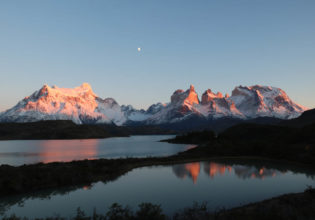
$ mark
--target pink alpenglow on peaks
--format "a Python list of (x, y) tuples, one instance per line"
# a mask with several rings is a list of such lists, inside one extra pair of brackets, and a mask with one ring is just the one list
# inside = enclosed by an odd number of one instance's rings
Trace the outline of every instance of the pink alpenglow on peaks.
[(181, 89), (176, 90), (171, 97), (171, 102), (158, 112), (147, 119), (147, 123), (154, 124), (173, 123), (188, 119), (189, 117), (196, 116), (200, 118), (211, 119), (227, 118), (250, 119), (260, 117), (272, 117), (286, 119), (298, 117), (306, 108), (293, 102), (286, 94), (284, 91), (278, 88), (267, 86), (257, 86), (245, 87), (239, 86), (234, 89), (230, 97), (227, 93), (224, 97), (221, 92), (214, 93), (211, 89), (206, 90), (201, 97), (201, 102), (199, 102), (198, 94), (195, 92), (194, 85), (185, 91)]
[(27, 121), (52, 120), (71, 120), (77, 124), (88, 123), (110, 123), (123, 124), (126, 120), (123, 112), (121, 112), (120, 107), (116, 102), (109, 99), (101, 99), (94, 93), (91, 87), (88, 83), (84, 83), (80, 86), (75, 88), (60, 88), (56, 86), (49, 87), (48, 85), (44, 85), (41, 89), (33, 93), (31, 96), (27, 97), (21, 101), (14, 107), (5, 112), (6, 117), (6, 121), (24, 122)]
[(190, 85), (190, 87), (189, 91), (188, 96), (185, 100), (186, 103), (191, 105), (195, 104), (199, 104), (199, 101), (198, 94), (196, 93), (193, 85)]
[(198, 104), (199, 104), (198, 94), (196, 93), (193, 85), (191, 85), (189, 89), (185, 91), (180, 89), (176, 90), (171, 97), (171, 103), (175, 104), (178, 103), (180, 104), (184, 102), (185, 103), (189, 105)]
[(232, 91), (232, 95), (230, 98), (235, 104), (236, 108), (240, 110), (242, 113), (248, 117), (254, 118), (258, 116), (263, 117), (271, 117), (284, 118), (294, 118), (299, 116), (303, 111), (307, 110), (307, 108), (298, 104), (294, 103), (287, 95), (284, 91), (276, 87), (256, 85), (255, 86), (245, 87), (241, 86), (237, 87)]
[(212, 89), (209, 89), (205, 91), (202, 96), (202, 100), (201, 102), (202, 104), (206, 104), (213, 100), (213, 99), (217, 98), (221, 98), (223, 97), (222, 94), (223, 93), (217, 92), (217, 94), (214, 93), (210, 90)]
[(22, 100), (16, 105), (10, 109), (0, 114), (0, 122), (30, 122), (44, 120), (71, 120), (77, 124), (88, 123), (106, 123), (120, 125), (130, 122), (140, 122), (149, 125), (172, 123), (183, 121), (191, 118), (201, 120), (215, 120), (220, 118), (251, 119), (259, 117), (271, 117), (284, 119), (288, 119), (298, 117), (306, 108), (293, 102), (284, 91), (276, 87), (256, 85), (248, 87), (244, 86), (235, 87), (230, 96), (227, 93), (224, 97), (221, 92), (214, 93), (211, 89), (207, 89), (202, 95), (200, 100), (192, 84), (188, 90), (177, 89), (172, 95), (168, 104), (157, 103), (152, 105), (146, 110), (133, 108), (131, 105), (124, 105), (120, 106), (113, 98), (102, 98), (95, 94), (88, 83), (83, 83), (82, 85), (74, 88), (60, 88), (56, 86), (51, 86), (45, 85), (37, 91)]

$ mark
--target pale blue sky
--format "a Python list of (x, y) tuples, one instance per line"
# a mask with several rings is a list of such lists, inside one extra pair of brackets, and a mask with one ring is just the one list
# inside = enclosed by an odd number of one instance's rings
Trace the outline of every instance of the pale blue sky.
[[(144, 108), (153, 103), (160, 102), (168, 102), (173, 91), (180, 88), (186, 89), (193, 83), (200, 96), (207, 88), (229, 94), (235, 86), (261, 84), (283, 88), (293, 100), (308, 107), (315, 107), (315, 0), (219, 0), (215, 1), (207, 0), (145, 0), (141, 1), (99, 0), (0, 0), (0, 111), (7, 109), (45, 84), (54, 85), (61, 87), (75, 87), (84, 82), (90, 83), (96, 93), (102, 98), (113, 97), (121, 104), (129, 104)], [(136, 51), (138, 47), (142, 48), (141, 52)]]

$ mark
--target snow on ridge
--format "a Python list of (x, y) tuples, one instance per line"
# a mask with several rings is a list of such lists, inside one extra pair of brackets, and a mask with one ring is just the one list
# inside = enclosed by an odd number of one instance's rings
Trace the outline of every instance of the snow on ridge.
[(120, 125), (126, 121), (119, 105), (112, 99), (101, 99), (93, 92), (90, 85), (84, 82), (81, 86), (72, 89), (68, 88), (60, 88), (56, 86), (50, 87), (48, 85), (44, 85), (41, 89), (35, 92), (30, 96), (26, 97), (15, 106), (2, 114), (0, 120), (5, 121), (23, 122), (43, 120), (71, 120), (75, 123), (79, 124), (86, 123), (114, 123)]
[(128, 121), (143, 122), (147, 124), (152, 124), (171, 123), (181, 121), (193, 116), (216, 119), (223, 117), (241, 118), (243, 119), (261, 117), (294, 118), (299, 116), (306, 108), (293, 102), (284, 91), (276, 87), (255, 85), (253, 86), (241, 86), (235, 87), (230, 96), (223, 96), (221, 92), (214, 93), (209, 89), (202, 94), (201, 101), (192, 84), (186, 91), (179, 89), (172, 94), (169, 104), (156, 103), (152, 105), (146, 110), (133, 108), (131, 105), (125, 106), (121, 106), (112, 98), (103, 99), (96, 95), (88, 83), (83, 83), (82, 85), (74, 88), (60, 88), (56, 86), (49, 87), (48, 85), (44, 85), (41, 89), (17, 103), (14, 107), (4, 112), (0, 113), (0, 121), (26, 122), (30, 121), (47, 120), (71, 120), (78, 124), (85, 123), (113, 123), (117, 125), (122, 125)]

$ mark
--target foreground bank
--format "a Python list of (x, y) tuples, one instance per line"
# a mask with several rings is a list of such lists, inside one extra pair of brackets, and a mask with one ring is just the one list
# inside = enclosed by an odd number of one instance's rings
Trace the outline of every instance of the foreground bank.
[[(63, 187), (69, 187), (87, 185), (100, 181), (106, 182), (115, 180), (122, 175), (136, 168), (149, 166), (166, 165), (204, 161), (219, 159), (233, 160), (242, 165), (242, 161), (249, 160), (256, 161), (264, 159), (264, 158), (252, 157), (218, 157), (207, 155), (201, 155), (201, 150), (195, 148), (177, 155), (168, 157), (135, 158), (117, 159), (107, 159), (89, 160), (66, 162), (57, 162), (45, 164), (41, 163), (16, 167), (7, 165), (0, 165), (0, 196), (34, 192), (45, 189), (51, 189)], [(313, 166), (306, 164), (285, 161), (286, 163), (294, 166), (298, 166), (307, 172), (308, 169), (312, 174), (314, 170)], [(265, 159), (266, 164), (278, 161), (278, 160)], [(263, 165), (267, 168), (268, 168), (268, 165)]]
[[(166, 215), (160, 207), (162, 206), (149, 203), (143, 203), (139, 204), (139, 208), (135, 212), (127, 206), (123, 207), (122, 205), (115, 203), (110, 206), (106, 214), (99, 214), (95, 209), (91, 216), (85, 214), (79, 207), (75, 216), (66, 218), (58, 215), (42, 218), (48, 220), (72, 219), (79, 220), (119, 220), (143, 220), (147, 219), (154, 220), (201, 220), (206, 219), (210, 220), (214, 219), (219, 220), (230, 220), (253, 219), (299, 219), (303, 220), (314, 219), (315, 213), (315, 189), (309, 188), (302, 193), (288, 194), (266, 200), (227, 210), (221, 209), (214, 212), (209, 211), (206, 203), (199, 204), (195, 202), (192, 207), (188, 207), (178, 211), (170, 217)], [(5, 220), (29, 220), (29, 218), (24, 218), (18, 217), (14, 215), (2, 217)]]

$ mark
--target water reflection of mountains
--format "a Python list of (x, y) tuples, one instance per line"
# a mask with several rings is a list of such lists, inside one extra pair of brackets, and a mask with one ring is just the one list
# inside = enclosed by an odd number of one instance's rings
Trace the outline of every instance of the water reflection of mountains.
[[(172, 169), (175, 175), (180, 178), (183, 179), (187, 177), (192, 179), (195, 184), (200, 174), (201, 170), (211, 179), (215, 178), (217, 176), (230, 175), (234, 175), (241, 179), (260, 179), (262, 180), (266, 178), (271, 178), (276, 176), (281, 175), (289, 171), (296, 172), (300, 172), (295, 169), (285, 168), (281, 165), (278, 167), (272, 168), (272, 166), (265, 166), (257, 164), (253, 165), (239, 164), (229, 164), (214, 162), (194, 162), (192, 163), (180, 164), (172, 166)], [(308, 174), (306, 170), (306, 175), (314, 180), (314, 174)]]
[[(303, 167), (291, 166), (285, 163), (277, 163), (275, 164), (264, 161), (257, 161), (253, 162), (253, 160), (247, 161), (248, 160), (225, 161), (219, 160), (221, 161), (201, 162), (197, 162), (174, 165), (170, 166), (176, 176), (182, 179), (187, 177), (192, 179), (193, 182), (196, 183), (202, 169), (207, 176), (209, 176), (210, 180), (220, 176), (235, 174), (239, 178), (243, 179), (254, 178), (262, 179), (272, 177), (283, 174), (289, 171), (296, 173), (302, 173), (315, 180), (315, 172), (311, 169)], [(23, 195), (16, 195), (0, 198), (0, 215), (2, 215), (12, 206), (18, 204), (22, 206), (27, 199), (49, 199), (53, 196), (58, 195), (65, 195), (79, 189), (87, 190), (93, 187), (93, 185), (87, 186), (79, 185), (78, 186), (68, 187), (57, 189), (45, 190), (32, 193), (28, 193)], [(118, 180), (116, 179), (112, 181)]]
[(201, 163), (196, 161), (195, 163), (191, 163), (176, 165), (172, 168), (175, 175), (180, 178), (184, 178), (188, 177), (192, 179), (194, 183), (196, 183), (202, 167), (203, 165), (203, 172), (207, 175), (212, 179), (218, 176), (228, 175), (231, 174), (235, 174), (237, 177), (242, 179), (255, 178), (263, 179), (267, 177), (273, 177), (282, 173), (282, 172), (278, 171), (274, 169), (267, 169), (264, 167), (258, 168), (250, 166), (239, 165), (233, 166), (212, 162), (205, 162)]

